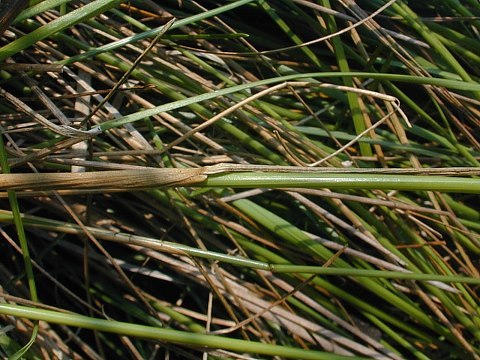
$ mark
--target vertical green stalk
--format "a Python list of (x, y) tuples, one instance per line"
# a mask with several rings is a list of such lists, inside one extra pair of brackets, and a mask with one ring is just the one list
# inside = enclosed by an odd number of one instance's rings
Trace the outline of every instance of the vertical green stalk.
[[(29, 253), (28, 244), (25, 233), (22, 219), (15, 191), (11, 190), (7, 190), (8, 197), (10, 205), (11, 206), (14, 220), (25, 266), (25, 269), (27, 277), (31, 300), (34, 302), (38, 302), (38, 297), (36, 287), (31, 260)], [(38, 322), (35, 321), (31, 337), (27, 344), (14, 354), (10, 359), (20, 359), (29, 349), (33, 344), (36, 338), (38, 331)], [(10, 169), (8, 164), (7, 155), (4, 144), (3, 137), (0, 135), (0, 165), (4, 174), (10, 173)]]
[[(346, 95), (351, 112), (356, 133), (358, 134), (365, 130), (366, 127), (362, 113), (357, 99), (358, 95), (351, 92), (347, 92)], [(331, 39), (340, 72), (348, 72), (350, 71), (344, 48), (340, 36), (336, 36)], [(330, 33), (334, 33), (338, 31), (334, 17), (331, 15), (325, 15), (328, 30)], [(372, 150), (370, 144), (361, 142), (359, 145), (362, 156), (372, 156)], [(351, 78), (344, 77), (343, 82), (345, 86), (352, 88), (354, 87), (353, 79)], [(331, 9), (330, 0), (323, 0), (322, 5)]]

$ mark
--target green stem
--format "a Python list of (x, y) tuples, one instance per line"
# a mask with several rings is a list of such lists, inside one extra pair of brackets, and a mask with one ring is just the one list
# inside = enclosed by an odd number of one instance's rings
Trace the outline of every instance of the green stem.
[(200, 186), (215, 187), (254, 188), (301, 188), (320, 189), (324, 188), (335, 189), (371, 189), (394, 190), (417, 191), (434, 191), (468, 193), (480, 193), (480, 179), (472, 178), (437, 176), (384, 175), (376, 174), (342, 174), (308, 173), (292, 173), (284, 174), (280, 173), (258, 172), (241, 172), (211, 175)]
[[(38, 302), (38, 297), (34, 275), (28, 246), (28, 242), (25, 233), (22, 217), (16, 195), (14, 190), (7, 190), (9, 202), (12, 209), (13, 220), (16, 228), (25, 267), (31, 300), (34, 302)], [(35, 341), (39, 328), (37, 323), (35, 323), (29, 341), (10, 358), (13, 359), (19, 359), (28, 351)], [(3, 173), (7, 174), (11, 172), (8, 163), (7, 155), (2, 135), (0, 135), (0, 163)]]
[(362, 357), (354, 357), (337, 355), (313, 350), (301, 349), (287, 346), (275, 345), (211, 335), (194, 333), (135, 324), (101, 319), (70, 313), (64, 313), (9, 304), (0, 304), (0, 314), (2, 314), (35, 320), (40, 320), (52, 323), (107, 332), (112, 333), (149, 339), (160, 340), (163, 342), (182, 344), (203, 348), (218, 349), (222, 349), (244, 353), (246, 351), (250, 353), (299, 359), (352, 360), (366, 359)]

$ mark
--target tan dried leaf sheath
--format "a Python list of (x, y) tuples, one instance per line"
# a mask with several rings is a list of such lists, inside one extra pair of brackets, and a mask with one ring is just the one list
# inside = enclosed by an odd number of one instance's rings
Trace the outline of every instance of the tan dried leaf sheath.
[(77, 173), (57, 173), (13, 174), (0, 175), (0, 190), (40, 190), (42, 191), (64, 189), (135, 189), (141, 189), (166, 186), (190, 186), (206, 180), (207, 176), (203, 172), (202, 168), (184, 169), (171, 168), (165, 169), (159, 169), (133, 170), (108, 171)]

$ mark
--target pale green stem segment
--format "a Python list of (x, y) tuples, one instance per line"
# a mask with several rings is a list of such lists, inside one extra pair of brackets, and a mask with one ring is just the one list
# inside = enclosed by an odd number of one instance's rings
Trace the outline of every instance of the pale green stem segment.
[(418, 191), (431, 191), (469, 193), (480, 193), (480, 179), (459, 177), (431, 176), (391, 175), (367, 174), (339, 174), (289, 173), (288, 175), (279, 173), (229, 173), (216, 176), (210, 176), (200, 186), (215, 187), (256, 188), (306, 188), (353, 189), (372, 189)]

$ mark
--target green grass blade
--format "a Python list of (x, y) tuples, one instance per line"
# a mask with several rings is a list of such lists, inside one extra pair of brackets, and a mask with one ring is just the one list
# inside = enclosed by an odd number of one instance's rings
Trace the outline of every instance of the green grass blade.
[(233, 351), (254, 353), (263, 355), (280, 356), (287, 358), (301, 359), (330, 360), (356, 360), (367, 359), (362, 357), (348, 356), (343, 356), (317, 351), (263, 343), (210, 335), (194, 333), (135, 324), (101, 319), (84, 316), (71, 313), (60, 313), (49, 310), (37, 309), (21, 306), (8, 304), (0, 304), (0, 313), (6, 315), (15, 316), (34, 320), (38, 320), (70, 326), (101, 331), (123, 335), (159, 340), (164, 342), (194, 346), (198, 346), (202, 348), (223, 349)]
[[(25, 268), (30, 293), (30, 297), (33, 302), (38, 302), (38, 297), (34, 275), (29, 250), (28, 243), (19, 206), (15, 193), (16, 192), (12, 190), (7, 191), (8, 195), (9, 203), (11, 207), (14, 224), (16, 228)], [(20, 359), (30, 348), (34, 344), (38, 331), (38, 323), (35, 321), (29, 342), (12, 356), (12, 359)], [(7, 156), (3, 139), (3, 135), (0, 135), (0, 163), (3, 173), (10, 173)]]

